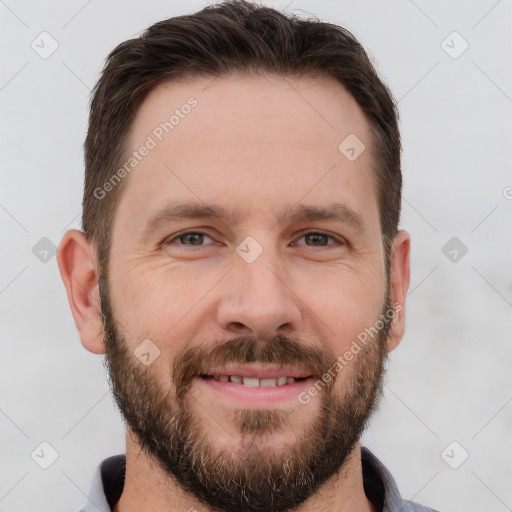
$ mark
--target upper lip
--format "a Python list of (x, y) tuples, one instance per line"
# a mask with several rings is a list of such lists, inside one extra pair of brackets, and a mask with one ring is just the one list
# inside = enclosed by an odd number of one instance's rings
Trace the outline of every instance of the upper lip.
[(288, 366), (263, 366), (244, 364), (246, 365), (229, 365), (222, 368), (209, 370), (203, 374), (217, 377), (221, 375), (236, 376), (259, 378), (259, 379), (283, 377), (306, 378), (311, 376), (312, 374), (306, 370), (301, 369)]

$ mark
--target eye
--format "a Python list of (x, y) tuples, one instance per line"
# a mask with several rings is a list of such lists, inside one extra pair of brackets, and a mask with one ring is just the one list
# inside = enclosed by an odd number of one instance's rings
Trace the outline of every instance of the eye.
[[(171, 245), (195, 247), (205, 246), (210, 244), (205, 243), (208, 238), (211, 242), (215, 241), (211, 237), (201, 232), (191, 231), (180, 233), (164, 241), (162, 245), (164, 246)], [(304, 239), (305, 243), (301, 243), (295, 242), (294, 245), (305, 245), (311, 247), (320, 247), (340, 245), (348, 245), (343, 239), (338, 240), (332, 235), (326, 233), (315, 231), (308, 231), (301, 234), (298, 240)], [(333, 240), (335, 243), (329, 243), (329, 239)]]
[(205, 238), (209, 239), (213, 241), (213, 239), (204, 233), (191, 231), (187, 232), (181, 233), (173, 237), (166, 240), (163, 245), (171, 245), (171, 244), (187, 246), (200, 246), (204, 245)]
[[(299, 239), (304, 239), (306, 243), (304, 244), (296, 244), (299, 245), (305, 245), (313, 247), (321, 247), (331, 245), (346, 245), (343, 241), (337, 239), (333, 236), (326, 233), (314, 231), (309, 231), (301, 234)], [(334, 240), (336, 244), (329, 244), (328, 239)]]

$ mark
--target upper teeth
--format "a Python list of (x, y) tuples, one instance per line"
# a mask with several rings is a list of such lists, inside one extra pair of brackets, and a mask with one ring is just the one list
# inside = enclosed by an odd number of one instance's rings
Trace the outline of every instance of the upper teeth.
[(214, 380), (225, 382), (232, 381), (230, 382), (241, 384), (248, 387), (269, 387), (282, 386), (282, 385), (294, 383), (297, 380), (293, 377), (289, 377), (283, 376), (275, 378), (263, 378), (261, 379), (253, 377), (232, 376), (224, 375), (218, 376), (213, 376)]

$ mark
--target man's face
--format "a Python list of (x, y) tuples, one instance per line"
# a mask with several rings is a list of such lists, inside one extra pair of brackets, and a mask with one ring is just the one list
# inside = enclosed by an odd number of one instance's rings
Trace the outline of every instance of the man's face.
[[(378, 398), (387, 350), (388, 325), (362, 344), (350, 362), (334, 364), (390, 308), (375, 183), (371, 172), (370, 131), (361, 109), (340, 84), (312, 79), (234, 77), (214, 80), (198, 79), (158, 87), (152, 91), (138, 112), (129, 136), (130, 153), (147, 143), (149, 135), (155, 143), (130, 174), (115, 216), (108, 276), (103, 272), (101, 284), (107, 355), (115, 396), (130, 428), (145, 451), (187, 491), (218, 510), (286, 510), (305, 501), (325, 481), (340, 470), (363, 431)], [(354, 161), (337, 147), (352, 133), (367, 147)], [(168, 133), (155, 130), (192, 97), (197, 101)], [(221, 210), (227, 217), (205, 216), (207, 208)], [(190, 215), (159, 214), (167, 207)], [(318, 215), (321, 209), (337, 215)], [(330, 370), (331, 378), (321, 378)]]

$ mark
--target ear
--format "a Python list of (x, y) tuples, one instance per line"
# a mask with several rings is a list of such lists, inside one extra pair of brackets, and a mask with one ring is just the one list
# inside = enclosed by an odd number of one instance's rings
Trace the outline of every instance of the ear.
[(395, 312), (390, 329), (390, 334), (388, 340), (388, 350), (391, 351), (397, 347), (403, 336), (405, 328), (405, 303), (407, 291), (410, 283), (410, 236), (406, 230), (400, 230), (394, 238), (391, 249), (390, 295), (390, 302)]
[(79, 332), (82, 344), (87, 350), (96, 354), (105, 353), (103, 338), (103, 327), (101, 314), (99, 290), (98, 284), (99, 274), (96, 261), (95, 247), (82, 231), (76, 230), (69, 230), (64, 235), (59, 245), (57, 253), (57, 260), (61, 276), (64, 283), (75, 324)]

